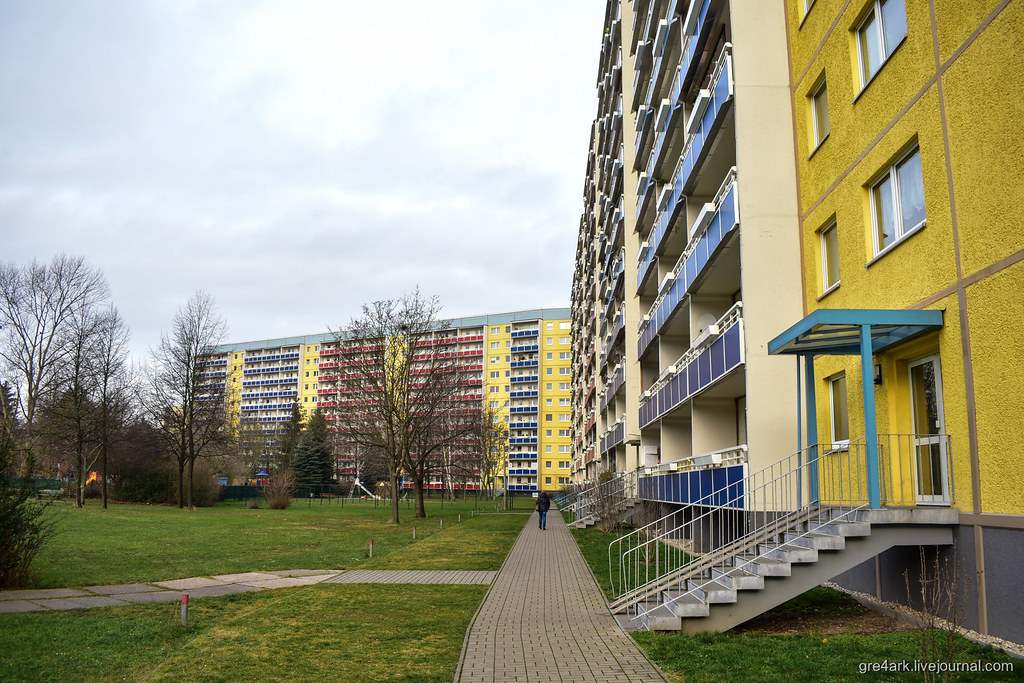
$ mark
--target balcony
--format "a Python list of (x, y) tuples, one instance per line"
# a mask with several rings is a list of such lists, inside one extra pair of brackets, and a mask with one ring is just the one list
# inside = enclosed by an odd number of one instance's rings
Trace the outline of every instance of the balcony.
[(607, 388), (602, 397), (601, 404), (601, 411), (604, 412), (607, 408), (608, 404), (613, 400), (616, 394), (623, 384), (625, 375), (625, 365), (619, 364), (613, 372), (611, 380), (607, 386)]
[(520, 361), (514, 361), (510, 363), (510, 368), (519, 368), (534, 367), (538, 367), (538, 359), (534, 358)]
[(509, 437), (509, 444), (516, 445), (532, 445), (538, 443), (538, 437), (534, 436), (530, 437)]
[(526, 390), (522, 391), (509, 392), (509, 398), (534, 398), (539, 396), (539, 392), (536, 390)]
[(701, 212), (693, 227), (688, 247), (680, 257), (672, 271), (663, 282), (658, 296), (639, 327), (638, 354), (643, 357), (651, 343), (693, 287), (704, 277), (732, 233), (739, 228), (739, 211), (735, 169), (731, 169), (712, 203), (713, 209)]
[(663, 199), (659, 203), (659, 211), (655, 219), (654, 227), (647, 239), (646, 248), (642, 249), (638, 255), (637, 290), (641, 289), (653, 271), (651, 267), (654, 263), (655, 256), (660, 255), (664, 248), (664, 241), (666, 236), (674, 231), (680, 219), (685, 217), (686, 202), (683, 190), (682, 163), (677, 166), (669, 183), (663, 189)]
[(531, 405), (529, 406), (513, 406), (509, 408), (510, 414), (530, 414), (538, 412), (538, 405)]
[(510, 422), (507, 427), (511, 430), (518, 429), (536, 429), (538, 426), (538, 422), (535, 420), (531, 421)]
[(244, 369), (243, 371), (243, 375), (252, 375), (273, 373), (282, 372), (297, 372), (300, 366), (296, 365), (278, 366), (264, 368)]
[(243, 387), (270, 386), (285, 384), (298, 384), (298, 378), (291, 378), (289, 379), (275, 379), (259, 380), (243, 381)]
[(535, 382), (539, 382), (539, 375), (533, 374), (528, 375), (524, 375), (512, 376), (509, 379), (511, 383)]
[(714, 139), (731, 109), (734, 91), (732, 71), (731, 44), (726, 43), (716, 63), (711, 82), (713, 86), (707, 91), (702, 91), (695, 106), (704, 109), (699, 119), (693, 117), (687, 127), (693, 130), (682, 152), (682, 174), (684, 191), (688, 194), (692, 193), (700, 174), (701, 167), (712, 146), (709, 142)]
[(530, 329), (526, 330), (511, 330), (511, 338), (514, 339), (528, 337), (535, 337), (539, 336), (539, 329)]
[(719, 381), (744, 362), (742, 303), (736, 303), (713, 327), (715, 332), (698, 341), (680, 358), (666, 369), (650, 389), (641, 394), (639, 407), (640, 427), (644, 428), (694, 396)]
[(266, 362), (267, 361), (283, 360), (298, 359), (300, 355), (298, 352), (287, 352), (289, 353), (272, 354), (260, 356), (246, 356), (243, 360), (244, 363)]
[(242, 393), (240, 396), (241, 399), (271, 398), (284, 397), (292, 397), (297, 396), (297, 390), (281, 390), (283, 391), (256, 392)]
[(603, 454), (613, 449), (624, 441), (624, 434), (625, 416), (623, 416), (605, 432), (601, 439), (601, 453)]
[(511, 346), (510, 351), (512, 353), (521, 353), (536, 352), (539, 350), (539, 346), (536, 342), (532, 344), (516, 345)]

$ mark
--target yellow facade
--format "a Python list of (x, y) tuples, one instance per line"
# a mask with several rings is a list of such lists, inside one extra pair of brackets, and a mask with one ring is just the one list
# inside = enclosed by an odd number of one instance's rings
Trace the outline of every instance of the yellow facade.
[[(908, 434), (913, 431), (909, 364), (934, 353), (940, 357), (944, 427), (949, 436), (956, 506), (972, 513), (1024, 514), (1024, 473), (1012, 465), (1005, 445), (1024, 439), (1024, 408), (1011, 388), (1024, 379), (1019, 293), (1024, 282), (1023, 184), (1019, 180), (1024, 169), (1024, 73), (1014, 65), (1024, 45), (1024, 4), (936, 2), (933, 16), (929, 3), (906, 2), (906, 34), (864, 86), (859, 68), (858, 33), (866, 16), (877, 9), (875, 2), (852, 2), (843, 7), (819, 0), (805, 12), (802, 1), (789, 4), (794, 109), (807, 309), (942, 309), (943, 329), (873, 358), (881, 368), (881, 386), (876, 387), (877, 430), (881, 434)], [(925, 224), (876, 256), (871, 196), (873, 184), (909, 150), (920, 149)], [(847, 379), (850, 436), (864, 435), (860, 357), (821, 357), (816, 363), (819, 434), (828, 439), (832, 417), (827, 381), (844, 372)], [(835, 224), (838, 240), (839, 284), (826, 291), (820, 231)], [(827, 87), (828, 135), (816, 146), (814, 97), (824, 81)]]

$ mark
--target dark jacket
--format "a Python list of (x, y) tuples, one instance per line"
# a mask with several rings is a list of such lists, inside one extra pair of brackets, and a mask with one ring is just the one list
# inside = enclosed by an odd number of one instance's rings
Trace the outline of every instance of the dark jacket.
[(545, 512), (549, 510), (550, 506), (550, 500), (548, 496), (545, 492), (541, 492), (538, 496), (537, 506), (537, 510)]

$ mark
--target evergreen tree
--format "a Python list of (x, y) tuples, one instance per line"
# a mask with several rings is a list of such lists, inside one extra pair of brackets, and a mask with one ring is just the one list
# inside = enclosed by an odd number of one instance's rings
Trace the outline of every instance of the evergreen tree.
[(334, 457), (330, 444), (327, 423), (321, 412), (317, 410), (312, 415), (302, 434), (292, 462), (292, 468), (295, 474), (297, 485), (324, 486), (332, 483), (334, 472)]
[(292, 404), (289, 419), (284, 425), (284, 431), (279, 436), (279, 445), (280, 449), (279, 460), (279, 467), (283, 469), (287, 469), (291, 467), (293, 458), (302, 433), (302, 426), (303, 418), (300, 405), (297, 400)]

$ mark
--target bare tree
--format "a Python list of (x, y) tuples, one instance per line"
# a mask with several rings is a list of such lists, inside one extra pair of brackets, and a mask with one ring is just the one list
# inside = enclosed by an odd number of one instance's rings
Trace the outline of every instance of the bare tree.
[[(211, 454), (230, 440), (227, 427), (226, 376), (215, 368), (216, 349), (226, 335), (226, 325), (218, 315), (212, 296), (199, 290), (176, 312), (170, 333), (162, 334), (159, 348), (153, 351), (147, 405), (151, 418), (158, 427), (165, 448), (175, 460), (178, 468), (178, 507), (187, 507), (193, 509), (195, 463), (198, 458)], [(184, 485), (186, 469), (188, 474), (187, 492)]]
[(476, 437), (478, 441), (479, 455), (478, 463), (479, 481), (479, 491), (489, 487), (489, 496), (493, 498), (495, 490), (494, 486), (499, 472), (507, 460), (508, 442), (508, 428), (502, 420), (499, 413), (488, 406), (482, 410)]
[(424, 297), (418, 289), (400, 299), (379, 301), (364, 305), (361, 314), (335, 335), (340, 351), (339, 373), (335, 382), (339, 392), (338, 408), (334, 416), (339, 436), (353, 449), (358, 448), (381, 453), (386, 464), (392, 496), (392, 522), (399, 523), (398, 490), (403, 471), (412, 479), (417, 517), (425, 517), (423, 489), (443, 448), (461, 437), (468, 429), (467, 406), (478, 409), (479, 404), (463, 400), (458, 354), (445, 349), (437, 335), (451, 326), (449, 322), (439, 319), (440, 305), (436, 297)]
[(60, 365), (69, 352), (68, 339), (75, 312), (88, 309), (109, 298), (109, 288), (101, 272), (87, 265), (83, 259), (60, 254), (45, 265), (35, 261), (23, 267), (13, 263), (0, 263), (0, 356), (10, 372), (17, 377), (16, 387), (22, 415), (30, 434), (35, 420), (37, 408), (43, 397), (54, 391)]
[(100, 316), (97, 334), (95, 369), (97, 373), (96, 398), (98, 405), (96, 437), (98, 442), (101, 473), (102, 506), (106, 510), (108, 503), (108, 468), (111, 451), (124, 437), (136, 413), (136, 405), (132, 399), (135, 394), (135, 374), (127, 363), (130, 334), (128, 326), (115, 307), (111, 306)]

